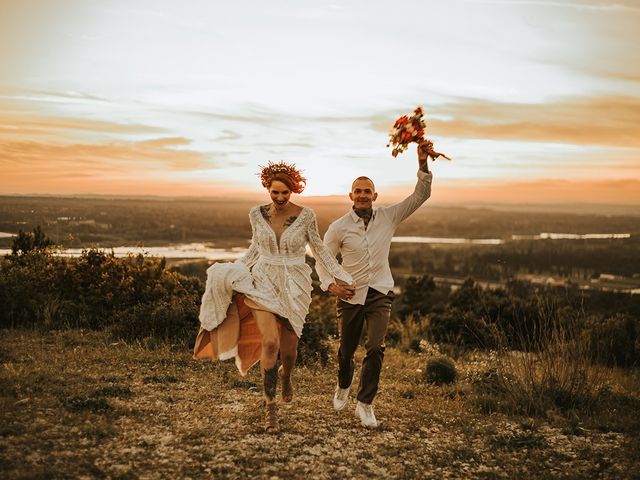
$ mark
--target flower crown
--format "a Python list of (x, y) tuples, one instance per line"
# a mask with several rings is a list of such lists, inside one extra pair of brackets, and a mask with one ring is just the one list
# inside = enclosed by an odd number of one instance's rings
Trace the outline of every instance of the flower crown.
[(262, 185), (268, 189), (271, 185), (274, 178), (277, 174), (283, 174), (290, 178), (292, 185), (290, 185), (291, 191), (294, 193), (301, 193), (304, 189), (306, 185), (306, 178), (302, 176), (301, 171), (296, 168), (295, 164), (288, 164), (283, 161), (276, 163), (269, 161), (268, 166), (260, 166), (260, 176)]

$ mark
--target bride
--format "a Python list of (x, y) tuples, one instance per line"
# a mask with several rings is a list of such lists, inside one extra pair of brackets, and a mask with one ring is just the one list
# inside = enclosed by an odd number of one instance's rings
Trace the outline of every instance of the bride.
[[(282, 385), (282, 401), (291, 402), (294, 394), (290, 376), (297, 356), (297, 348), (311, 300), (311, 268), (305, 263), (305, 246), (310, 246), (316, 260), (353, 296), (352, 277), (344, 271), (324, 245), (319, 235), (315, 213), (310, 208), (298, 206), (290, 201), (291, 193), (302, 193), (306, 180), (295, 166), (284, 162), (270, 163), (260, 171), (262, 185), (269, 191), (271, 204), (253, 207), (249, 214), (252, 231), (251, 244), (246, 254), (234, 263), (216, 263), (207, 270), (207, 281), (200, 312), (201, 328), (194, 347), (194, 359), (234, 359), (239, 370), (243, 376), (252, 365), (260, 361), (266, 407), (265, 414), (265, 431), (277, 434), (279, 427), (276, 400), (276, 388), (279, 377)], [(282, 365), (277, 368), (278, 352)]]

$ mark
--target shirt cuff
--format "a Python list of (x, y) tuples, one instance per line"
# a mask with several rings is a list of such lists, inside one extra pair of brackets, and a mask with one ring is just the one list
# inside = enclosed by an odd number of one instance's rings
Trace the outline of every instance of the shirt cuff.
[(320, 286), (321, 290), (325, 292), (329, 290), (328, 289), (331, 283), (334, 283), (334, 280), (332, 279), (328, 281), (322, 281), (321, 279)]
[(423, 172), (422, 170), (418, 170), (418, 171), (417, 175), (420, 180), (424, 182), (430, 182), (432, 181), (432, 177), (433, 175), (431, 171), (427, 173), (428, 172)]

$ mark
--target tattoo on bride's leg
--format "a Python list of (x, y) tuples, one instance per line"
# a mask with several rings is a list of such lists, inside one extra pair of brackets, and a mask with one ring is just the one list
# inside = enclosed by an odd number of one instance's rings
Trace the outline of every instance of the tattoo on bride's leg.
[(268, 402), (271, 402), (275, 400), (277, 387), (278, 373), (278, 369), (276, 364), (272, 368), (268, 369), (264, 369), (264, 392)]

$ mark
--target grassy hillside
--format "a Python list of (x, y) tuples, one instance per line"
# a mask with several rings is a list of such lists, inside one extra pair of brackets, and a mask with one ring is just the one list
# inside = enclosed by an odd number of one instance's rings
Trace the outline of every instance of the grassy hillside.
[(364, 430), (353, 416), (353, 400), (347, 411), (335, 414), (330, 403), (336, 376), (333, 359), (327, 368), (300, 368), (295, 372), (296, 394), (293, 405), (281, 408), (282, 432), (278, 436), (264, 435), (258, 372), (254, 367), (246, 379), (240, 378), (231, 363), (192, 362), (188, 351), (167, 346), (150, 349), (141, 345), (115, 342), (105, 333), (70, 331), (41, 333), (30, 330), (2, 330), (0, 344), (0, 477), (7, 478), (367, 478), (638, 478), (640, 474), (640, 376), (637, 370), (607, 370), (608, 398), (596, 411), (550, 411), (533, 418), (486, 409), (475, 393), (473, 381), (492, 369), (495, 354), (468, 352), (456, 360), (461, 374), (456, 384), (436, 387), (421, 380), (428, 353), (408, 354), (388, 348), (376, 411), (382, 427), (375, 431)]

